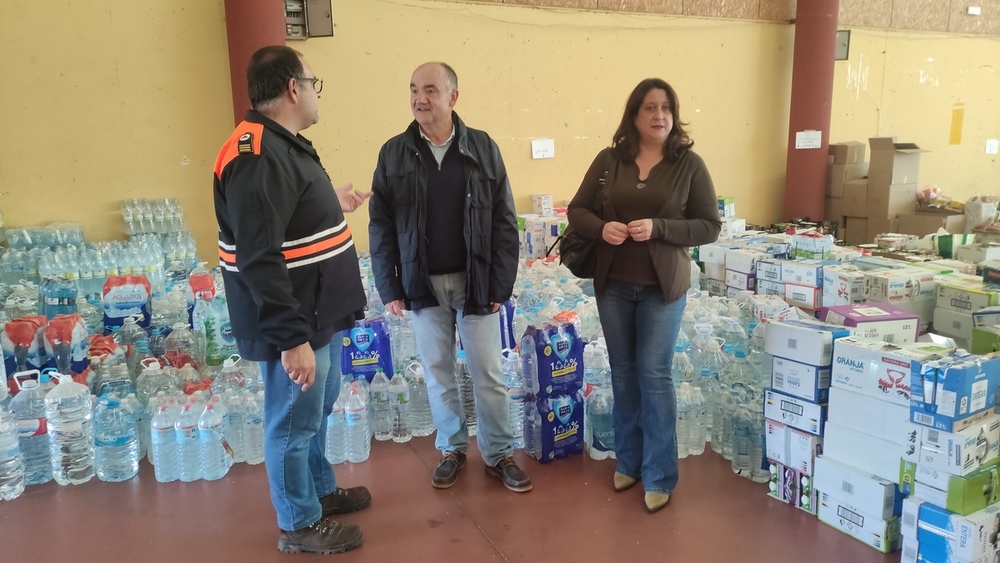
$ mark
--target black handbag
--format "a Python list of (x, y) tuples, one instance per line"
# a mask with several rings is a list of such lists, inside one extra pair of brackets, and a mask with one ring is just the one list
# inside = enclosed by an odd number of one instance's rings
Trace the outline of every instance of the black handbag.
[[(558, 245), (560, 263), (568, 268), (577, 278), (593, 278), (595, 273), (598, 241), (586, 238), (571, 226), (567, 226), (564, 232), (547, 251), (549, 255)], [(609, 166), (607, 166), (598, 182), (599, 186), (592, 209), (596, 215), (603, 216), (603, 191), (609, 172)], [(608, 164), (610, 165), (611, 157), (610, 151), (608, 157)]]

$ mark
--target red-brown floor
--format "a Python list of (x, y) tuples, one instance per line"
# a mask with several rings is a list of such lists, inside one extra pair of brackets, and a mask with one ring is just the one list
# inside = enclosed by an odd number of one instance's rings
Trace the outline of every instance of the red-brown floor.
[(483, 471), (483, 463), (474, 450), (456, 485), (444, 491), (430, 487), (430, 474), (439, 457), (430, 436), (405, 444), (373, 443), (371, 458), (364, 464), (335, 466), (341, 486), (367, 485), (374, 495), (371, 507), (341, 519), (361, 526), (366, 538), (360, 548), (337, 556), (289, 555), (276, 551), (277, 530), (267, 491), (264, 467), (239, 464), (220, 482), (156, 484), (149, 464), (142, 462), (139, 476), (128, 483), (110, 484), (95, 480), (80, 486), (61, 487), (53, 483), (28, 488), (16, 501), (0, 502), (0, 559), (3, 563), (71, 561), (77, 563), (104, 561), (170, 562), (206, 561), (253, 562), (313, 560), (323, 557), (345, 562), (450, 562), (513, 561), (556, 563), (609, 561), (726, 562), (842, 562), (859, 563), (899, 561), (899, 554), (882, 555), (799, 510), (765, 496), (766, 487), (732, 475), (727, 462), (711, 452), (681, 461), (681, 481), (667, 508), (655, 515), (645, 512), (641, 486), (616, 494), (611, 485), (614, 461), (592, 461), (583, 455), (542, 465), (518, 453), (518, 459), (534, 478), (535, 490), (525, 494), (512, 493)]

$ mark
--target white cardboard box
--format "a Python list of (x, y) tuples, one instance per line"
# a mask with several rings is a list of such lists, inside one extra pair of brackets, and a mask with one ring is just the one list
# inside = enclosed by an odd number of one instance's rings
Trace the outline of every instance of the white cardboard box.
[(787, 465), (798, 472), (802, 476), (810, 476), (814, 475), (815, 469), (815, 461), (822, 452), (823, 437), (792, 428), (788, 428), (789, 455), (789, 462)]
[(937, 307), (948, 309), (957, 312), (969, 314), (984, 308), (1000, 304), (1000, 290), (984, 285), (982, 279), (970, 276), (953, 275), (943, 279), (938, 283), (937, 292)]
[(784, 283), (767, 281), (758, 279), (756, 293), (759, 295), (775, 296), (784, 300), (785, 287)]
[(823, 266), (828, 263), (820, 260), (801, 260), (799, 261), (785, 261), (781, 262), (782, 271), (781, 269), (782, 282), (786, 283), (792, 283), (814, 287), (821, 287), (823, 279)]
[(871, 474), (832, 458), (828, 453), (816, 459), (815, 473), (813, 483), (816, 489), (823, 493), (838, 497), (852, 510), (873, 515), (883, 519), (889, 519), (900, 514), (903, 496), (894, 482)]
[(757, 264), (757, 273), (759, 281), (782, 282), (782, 260), (770, 259), (759, 260)]
[(911, 427), (909, 406), (905, 406), (867, 395), (837, 387), (832, 387), (829, 394), (828, 415), (829, 421), (857, 431), (894, 442), (905, 441), (908, 431)]
[(786, 282), (784, 298), (790, 305), (807, 309), (820, 309), (823, 305), (822, 298), (823, 294), (821, 288), (802, 285)]
[(699, 246), (699, 261), (705, 264), (716, 264), (725, 265), (727, 250), (735, 247), (727, 243), (712, 243)]
[(833, 362), (831, 377), (831, 387), (838, 387), (881, 399), (909, 408), (911, 391), (910, 375), (911, 365), (914, 360), (927, 360), (941, 354), (946, 354), (954, 349), (932, 343), (916, 343), (897, 346), (888, 343), (872, 342), (851, 337), (838, 339), (834, 347)]
[(776, 295), (759, 295), (755, 294), (749, 298), (753, 309), (755, 318), (759, 320), (770, 319), (775, 317), (781, 312), (789, 307), (788, 303)]
[(755, 274), (757, 270), (758, 261), (771, 257), (771, 255), (763, 252), (745, 248), (727, 250), (725, 263), (727, 269), (747, 274)]
[(973, 314), (967, 313), (959, 312), (952, 309), (938, 307), (934, 309), (933, 326), (934, 332), (948, 336), (956, 337), (967, 340), (971, 339), (974, 326)]
[(778, 421), (769, 419), (765, 419), (766, 430), (765, 443), (765, 455), (766, 457), (783, 465), (790, 465), (790, 460), (789, 441), (788, 436), (789, 430), (786, 425)]
[(823, 268), (823, 300), (824, 306), (846, 305), (862, 303), (866, 299), (865, 288), (865, 273), (853, 266), (835, 265), (828, 265)]
[(826, 403), (829, 393), (831, 370), (829, 366), (821, 367), (814, 366), (779, 357), (773, 355), (771, 385), (773, 389), (816, 403)]
[(835, 339), (848, 336), (850, 332), (845, 327), (812, 321), (794, 320), (769, 322), (765, 342), (765, 349), (767, 353), (802, 363), (818, 366), (827, 366), (831, 364), (833, 356), (833, 343)]
[(548, 217), (553, 215), (553, 201), (551, 195), (547, 194), (532, 194), (532, 211), (533, 213)]
[(996, 551), (996, 536), (1000, 526), (1000, 506), (994, 505), (965, 516), (957, 515), (930, 503), (925, 503), (920, 506), (917, 527), (917, 538), (920, 545), (921, 555), (930, 561), (952, 561), (958, 559), (971, 560), (985, 556), (993, 556)]
[(826, 405), (820, 405), (767, 389), (765, 395), (764, 416), (769, 419), (779, 421), (791, 427), (816, 435), (822, 436), (826, 415)]
[(887, 479), (891, 478), (895, 479), (899, 472), (900, 460), (907, 448), (903, 438), (896, 442), (873, 436), (832, 422), (827, 422), (824, 435), (824, 455)]
[(850, 510), (842, 501), (820, 491), (820, 497), (817, 516), (819, 520), (855, 538), (882, 553), (890, 553), (899, 548), (900, 542), (899, 530), (900, 522), (899, 518), (893, 518), (889, 520), (881, 520), (875, 516), (858, 513)]
[(900, 269), (879, 269), (865, 272), (866, 296), (869, 301), (895, 304), (899, 301), (909, 301), (929, 298), (935, 295), (936, 285), (934, 272), (923, 268), (908, 267)]
[(936, 469), (957, 475), (968, 475), (1000, 455), (1000, 414), (993, 414), (971, 427), (957, 432), (946, 432), (926, 427), (921, 427), (921, 438), (918, 463)]
[(754, 291), (756, 286), (756, 276), (754, 275), (733, 270), (726, 268), (726, 277), (725, 277), (727, 286), (741, 290), (747, 290)]
[(712, 263), (704, 262), (705, 274), (707, 278), (720, 281), (725, 282), (726, 278), (726, 268), (724, 264)]

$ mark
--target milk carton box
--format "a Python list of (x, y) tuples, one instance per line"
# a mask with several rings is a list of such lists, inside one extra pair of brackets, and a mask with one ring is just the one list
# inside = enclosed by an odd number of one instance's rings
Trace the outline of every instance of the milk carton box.
[(874, 342), (852, 337), (838, 339), (835, 343), (831, 376), (831, 387), (838, 387), (908, 407), (910, 406), (911, 388), (911, 367), (914, 361), (926, 361), (950, 352), (955, 349), (933, 343), (919, 343), (896, 345), (884, 342)]
[(870, 303), (865, 305), (848, 305), (829, 307), (824, 308), (820, 314), (820, 319), (831, 324), (838, 324), (851, 327), (853, 336), (869, 340), (876, 340), (894, 343), (914, 342), (918, 335), (920, 320), (918, 316), (887, 304), (879, 303)]

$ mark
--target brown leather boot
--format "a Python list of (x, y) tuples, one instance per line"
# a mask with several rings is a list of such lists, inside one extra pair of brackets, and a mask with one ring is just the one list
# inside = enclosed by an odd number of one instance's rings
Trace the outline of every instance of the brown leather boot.
[(344, 525), (331, 520), (321, 519), (317, 522), (300, 530), (290, 531), (282, 530), (278, 542), (278, 549), (283, 552), (290, 553), (306, 552), (310, 553), (333, 554), (349, 551), (361, 544), (363, 536), (359, 528), (354, 525)]

